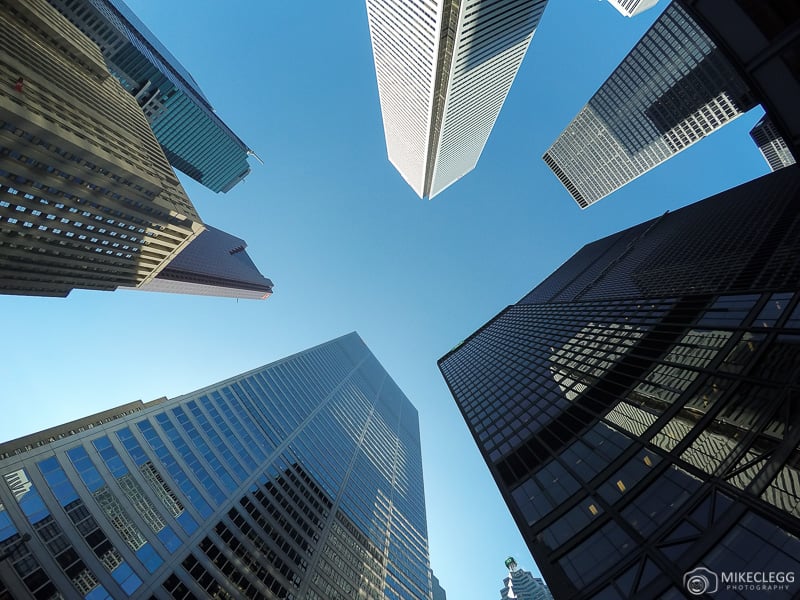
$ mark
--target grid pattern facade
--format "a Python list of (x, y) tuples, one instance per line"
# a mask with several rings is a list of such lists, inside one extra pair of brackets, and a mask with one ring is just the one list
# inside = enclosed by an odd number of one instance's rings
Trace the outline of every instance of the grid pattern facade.
[(100, 422), (89, 418), (56, 435), (49, 431), (0, 446), (3, 481), (0, 486), (0, 551), (9, 554), (0, 597), (69, 598), (285, 598), (327, 600), (342, 598), (430, 598), (431, 589), (417, 412), (357, 335), (351, 334), (185, 396), (132, 406)]
[(389, 159), (420, 197), (433, 197), (475, 167), (528, 47), (546, 5), (546, 0), (505, 0), (490, 3), (485, 0), (399, 2), (395, 0), (366, 0)]
[(249, 149), (216, 114), (196, 82), (188, 72), (121, 0), (48, 0), (100, 48), (110, 71), (136, 99), (148, 118), (153, 131), (169, 161), (173, 166), (217, 193), (228, 191), (249, 173), (248, 159)]
[(0, 70), (5, 81), (13, 82), (22, 77), (21, 90), (9, 85), (0, 89), (0, 291), (7, 293), (66, 296), (72, 288), (113, 289), (120, 285), (137, 286), (152, 278), (184, 247), (204, 229), (197, 214), (172, 171), (137, 104), (106, 71), (98, 49), (44, 2), (33, 0), (21, 4), (3, 0), (0, 18), (0, 36), (4, 49)]
[(658, 0), (608, 0), (611, 5), (623, 15), (629, 17), (635, 16), (657, 4)]
[[(516, 305), (509, 307), (438, 362), (441, 371), (553, 595), (579, 599), (684, 598), (683, 573), (701, 566), (714, 571), (800, 571), (800, 427), (795, 399), (800, 383), (800, 216), (800, 172), (785, 169), (586, 247)], [(703, 253), (706, 235), (730, 240), (728, 263)], [(750, 225), (764, 220), (771, 224), (759, 240), (748, 236)], [(773, 590), (776, 597), (796, 598), (797, 584)], [(750, 590), (733, 585), (722, 597), (747, 598)], [(654, 283), (680, 271), (690, 275), (671, 284)]]
[(750, 132), (750, 136), (758, 147), (760, 152), (768, 164), (772, 172), (788, 166), (795, 164), (796, 162), (785, 141), (775, 127), (771, 120), (765, 115), (754, 127)]
[(247, 245), (243, 240), (207, 225), (205, 230), (196, 238), (158, 274), (156, 278), (140, 286), (139, 290), (241, 298), (248, 299), (266, 299), (272, 294), (273, 282), (261, 274), (245, 250)]
[(666, 160), (742, 114), (754, 105), (749, 88), (713, 41), (677, 2), (672, 2), (601, 87), (545, 153), (543, 158), (581, 208), (585, 208)]

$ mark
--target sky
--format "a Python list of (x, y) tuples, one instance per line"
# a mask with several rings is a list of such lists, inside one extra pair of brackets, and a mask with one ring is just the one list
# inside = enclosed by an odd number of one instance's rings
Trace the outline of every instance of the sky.
[(451, 600), (499, 599), (507, 556), (514, 556), (521, 568), (538, 571), (436, 366), (437, 359), (508, 305), (514, 303), (587, 243), (765, 174), (769, 170), (747, 133), (763, 113), (759, 107), (585, 211), (580, 210), (540, 157), (665, 7), (665, 1), (634, 19), (624, 18), (607, 3), (594, 0), (551, 0), (476, 169), (432, 200), (420, 200), (387, 160), (364, 2), (233, 0), (127, 0), (130, 7), (195, 77), (223, 120), (262, 158), (245, 181), (226, 194), (215, 194), (183, 176), (181, 181), (205, 222), (246, 240), (252, 260), (275, 284), (274, 295), (265, 302), (127, 291), (107, 292), (74, 291), (65, 299), (0, 296), (6, 349), (0, 370), (3, 381), (0, 440), (8, 440), (131, 401), (183, 394), (356, 330), (420, 412), (431, 566)]

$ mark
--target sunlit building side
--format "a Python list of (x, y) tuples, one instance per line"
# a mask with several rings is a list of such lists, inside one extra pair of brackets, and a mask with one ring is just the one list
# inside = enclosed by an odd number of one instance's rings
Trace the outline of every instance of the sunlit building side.
[(388, 158), (420, 198), (432, 198), (475, 167), (521, 64), (546, 5), (546, 0), (458, 0), (453, 2), (416, 0), (366, 0), (367, 9)]
[(431, 600), (431, 587), (418, 418), (414, 408), (357, 334), (352, 333), (181, 397), (128, 404), (0, 445), (0, 552), (3, 556), (0, 597), (115, 599), (183, 598), (288, 599), (326, 600), (347, 597)]

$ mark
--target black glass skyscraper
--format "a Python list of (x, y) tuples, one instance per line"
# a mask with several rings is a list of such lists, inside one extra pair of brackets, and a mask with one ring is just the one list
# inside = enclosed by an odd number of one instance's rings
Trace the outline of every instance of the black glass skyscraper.
[(710, 591), (718, 584), (719, 597), (753, 597), (747, 583), (730, 583), (737, 572), (779, 573), (771, 597), (798, 597), (800, 583), (786, 581), (800, 576), (800, 416), (800, 168), (790, 167), (587, 245), (515, 305), (509, 306), (439, 361), (441, 371), (554, 597), (576, 599), (685, 598), (684, 580), (700, 588), (705, 576)]
[(134, 402), (87, 418), (0, 445), (0, 598), (242, 598), (292, 598), (299, 599), (372, 598), (430, 599), (431, 587), (417, 412), (357, 334), (353, 333), (185, 396), (146, 403)]

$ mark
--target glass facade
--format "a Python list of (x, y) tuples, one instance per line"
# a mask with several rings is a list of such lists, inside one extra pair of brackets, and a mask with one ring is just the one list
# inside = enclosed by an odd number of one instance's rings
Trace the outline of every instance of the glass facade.
[(227, 192), (250, 172), (247, 160), (249, 149), (221, 120), (191, 75), (121, 0), (47, 0), (99, 46), (111, 72), (136, 99), (148, 118), (155, 135), (173, 166), (214, 191)]
[[(683, 574), (694, 569), (800, 572), (800, 419), (795, 400), (800, 363), (800, 170), (788, 168), (588, 245), (515, 305), (510, 306), (439, 361), (441, 371), (554, 597), (583, 598), (684, 598)], [(798, 597), (799, 583), (772, 590), (775, 597)], [(747, 598), (750, 590), (734, 586), (721, 591), (720, 597)]]
[(750, 89), (722, 51), (680, 4), (673, 1), (542, 157), (581, 207), (585, 208), (736, 118), (755, 105)]
[(0, 596), (46, 598), (280, 598), (313, 599), (358, 598), (429, 599), (431, 589), (417, 412), (361, 340), (354, 333), (180, 398), (152, 402), (98, 426), (74, 424), (72, 436), (41, 433), (39, 443), (1, 445), (4, 485), (0, 485), (0, 550), (5, 558)]

